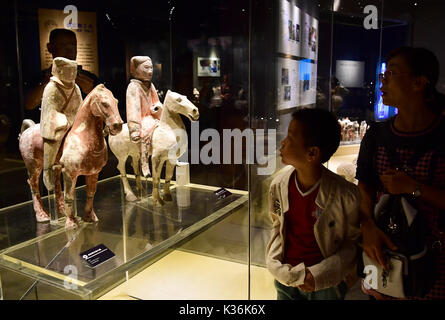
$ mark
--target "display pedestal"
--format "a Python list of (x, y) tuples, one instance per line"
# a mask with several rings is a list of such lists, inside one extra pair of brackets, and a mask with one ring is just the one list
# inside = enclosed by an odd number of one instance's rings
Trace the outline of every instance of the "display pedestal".
[[(97, 223), (80, 223), (79, 229), (67, 230), (60, 224), (36, 223), (34, 219), (30, 219), (29, 214), (33, 214), (31, 201), (2, 211), (4, 217), (20, 218), (23, 225), (22, 236), (29, 229), (34, 230), (20, 241), (0, 251), (0, 276), (4, 299), (20, 299), (24, 293), (29, 292), (23, 299), (96, 299), (123, 282), (130, 279), (139, 272), (171, 252), (178, 246), (240, 209), (244, 209), (248, 200), (247, 191), (230, 190), (232, 195), (219, 201), (214, 194), (217, 187), (189, 184), (179, 187), (172, 182), (171, 191), (173, 201), (163, 206), (152, 206), (148, 197), (134, 203), (125, 202), (119, 176), (102, 181), (99, 182), (94, 204), (95, 211), (99, 219)], [(104, 245), (116, 255), (112, 258), (92, 269), (79, 254), (101, 244)], [(77, 198), (80, 205), (86, 201), (85, 187), (79, 187), (77, 191)], [(135, 181), (129, 176), (133, 189)], [(83, 211), (78, 216), (82, 217)], [(151, 181), (148, 184), (151, 189)]]

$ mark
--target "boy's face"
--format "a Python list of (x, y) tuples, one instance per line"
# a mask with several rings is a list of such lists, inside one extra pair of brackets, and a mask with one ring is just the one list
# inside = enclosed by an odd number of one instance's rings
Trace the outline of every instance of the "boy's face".
[(283, 163), (287, 165), (292, 165), (295, 167), (299, 167), (303, 164), (307, 162), (309, 151), (304, 144), (304, 140), (302, 132), (302, 126), (298, 120), (293, 119), (290, 123), (288, 130), (287, 136), (281, 143), (280, 154)]

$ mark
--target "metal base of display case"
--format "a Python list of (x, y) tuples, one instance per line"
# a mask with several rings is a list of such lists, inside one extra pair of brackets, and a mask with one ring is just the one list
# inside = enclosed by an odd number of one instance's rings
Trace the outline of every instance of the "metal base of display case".
[[(145, 193), (141, 200), (133, 203), (125, 202), (120, 177), (116, 176), (99, 182), (95, 199), (94, 208), (100, 222), (92, 223), (81, 222), (78, 229), (64, 230), (64, 218), (59, 218), (56, 223), (36, 223), (31, 202), (0, 210), (0, 230), (4, 229), (6, 241), (0, 243), (0, 274), (3, 299), (96, 299), (132, 276), (171, 252), (179, 245), (186, 242), (247, 204), (248, 198), (246, 191), (230, 190), (233, 194), (224, 199), (219, 199), (213, 194), (217, 187), (192, 184), (177, 186), (172, 182), (171, 190), (173, 201), (167, 203), (163, 206), (153, 206), (151, 199), (147, 195), (151, 194), (151, 181), (147, 181)], [(95, 267), (89, 266), (79, 254), (100, 244), (104, 245), (114, 253), (114, 257)], [(77, 203), (79, 219), (83, 214), (83, 204), (86, 198), (84, 186), (77, 189)], [(135, 184), (134, 180), (129, 176), (133, 189)], [(48, 199), (43, 199), (46, 206)]]

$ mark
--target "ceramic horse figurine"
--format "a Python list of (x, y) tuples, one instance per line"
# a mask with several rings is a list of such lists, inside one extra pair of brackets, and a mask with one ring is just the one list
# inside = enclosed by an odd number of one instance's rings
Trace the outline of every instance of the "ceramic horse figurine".
[[(123, 122), (120, 116), (118, 108), (118, 102), (110, 91), (101, 83), (93, 89), (84, 100), (77, 113), (72, 127), (65, 137), (57, 157), (54, 169), (56, 201), (60, 212), (67, 216), (65, 228), (77, 227), (77, 220), (73, 211), (73, 202), (75, 198), (75, 185), (79, 175), (86, 175), (87, 201), (85, 205), (85, 213), (83, 218), (85, 222), (99, 221), (93, 209), (93, 202), (99, 173), (106, 164), (108, 155), (106, 142), (104, 138), (103, 121), (106, 125), (106, 129), (112, 135), (119, 133), (122, 129)], [(24, 120), (19, 141), (19, 148), (28, 171), (30, 188), (33, 195), (33, 204), (36, 215), (37, 221), (41, 222), (48, 221), (50, 217), (43, 206), (39, 192), (39, 179), (43, 166), (43, 140), (40, 134), (40, 124), (35, 124), (30, 120)], [(64, 201), (62, 196), (60, 178), (60, 172), (63, 172), (64, 182)]]
[[(189, 120), (194, 121), (199, 120), (199, 109), (185, 96), (168, 90), (163, 103), (161, 118), (155, 128), (151, 140), (151, 145), (148, 149), (151, 156), (152, 163), (153, 191), (153, 198), (154, 204), (164, 204), (164, 201), (171, 201), (170, 183), (177, 160), (181, 157), (187, 148), (188, 142), (184, 124), (179, 114), (186, 116)], [(110, 136), (108, 141), (110, 148), (117, 158), (119, 162), (117, 167), (121, 174), (125, 196), (127, 201), (135, 201), (137, 198), (132, 191), (126, 176), (125, 164), (128, 157), (132, 156), (132, 164), (136, 177), (136, 184), (139, 191), (141, 187), (138, 163), (140, 158), (140, 150), (137, 144), (131, 142), (127, 124), (124, 124), (122, 132), (114, 136)], [(159, 189), (160, 175), (165, 161), (166, 163), (166, 171), (164, 189), (164, 200), (159, 196)]]

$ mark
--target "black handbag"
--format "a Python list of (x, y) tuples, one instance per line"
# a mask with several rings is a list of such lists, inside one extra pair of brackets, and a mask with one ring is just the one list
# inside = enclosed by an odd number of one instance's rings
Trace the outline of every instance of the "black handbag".
[[(375, 220), (376, 224), (391, 240), (398, 247), (396, 252), (388, 250), (385, 251), (386, 257), (389, 264), (389, 270), (385, 271), (376, 263), (372, 264), (377, 268), (378, 274), (378, 284), (374, 290), (384, 294), (400, 298), (411, 297), (424, 297), (431, 289), (438, 277), (439, 271), (439, 246), (432, 246), (427, 243), (427, 239), (429, 232), (424, 216), (417, 209), (413, 203), (412, 199), (405, 195), (396, 195), (384, 194), (375, 209)], [(364, 259), (368, 265), (373, 262), (364, 253)]]

